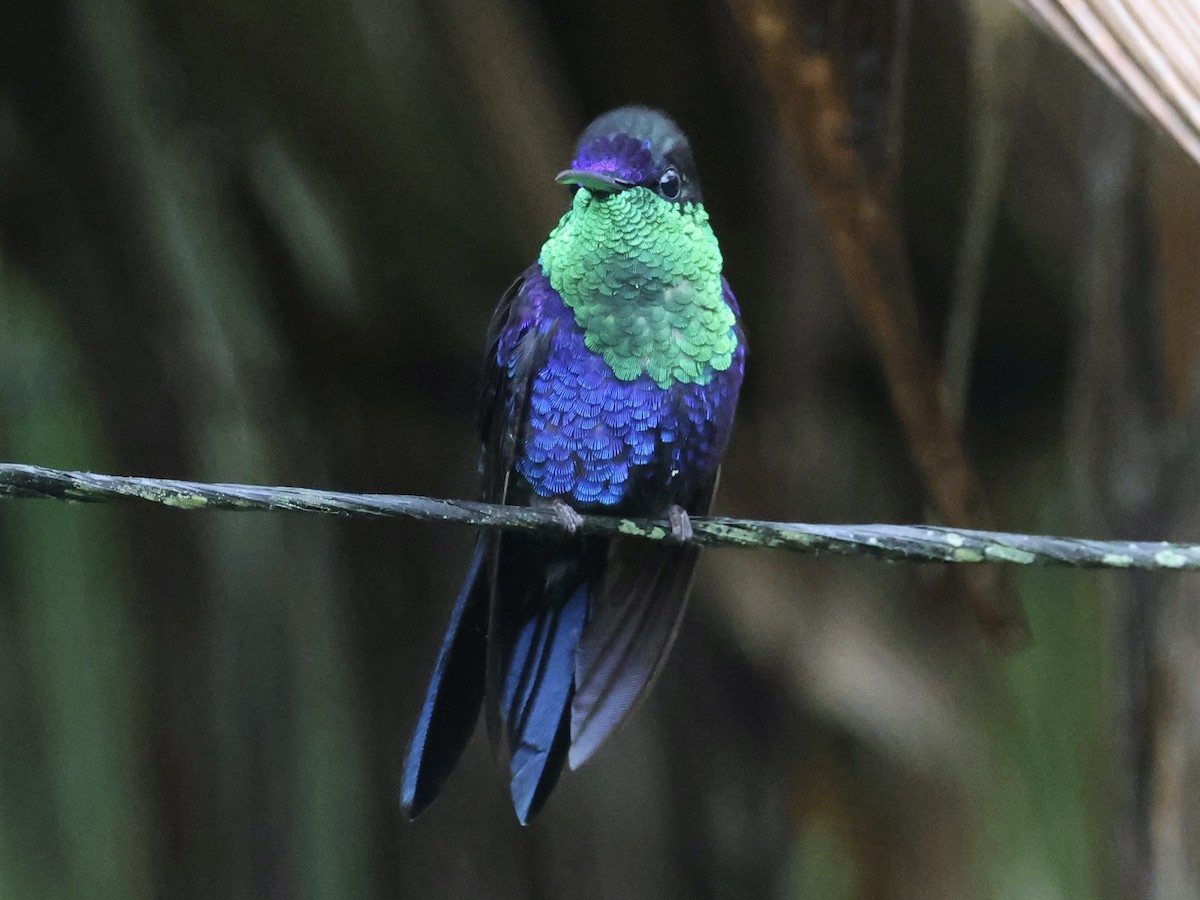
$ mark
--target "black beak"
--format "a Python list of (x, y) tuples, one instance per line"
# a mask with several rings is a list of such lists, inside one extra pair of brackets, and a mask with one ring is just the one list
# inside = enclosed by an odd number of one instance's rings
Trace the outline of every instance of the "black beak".
[(586, 188), (593, 193), (611, 194), (634, 187), (634, 183), (608, 175), (587, 170), (575, 169), (568, 169), (558, 174), (555, 179), (559, 184), (570, 185), (574, 184)]

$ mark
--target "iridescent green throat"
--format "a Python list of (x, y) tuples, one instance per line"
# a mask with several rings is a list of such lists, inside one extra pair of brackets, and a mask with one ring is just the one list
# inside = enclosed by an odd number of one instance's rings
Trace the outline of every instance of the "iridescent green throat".
[(675, 383), (707, 383), (714, 372), (729, 368), (737, 343), (734, 314), (722, 296), (722, 256), (701, 204), (677, 206), (640, 187), (597, 198), (584, 188), (577, 190), (573, 204), (544, 244), (539, 260), (543, 272), (569, 308), (584, 333), (586, 346), (603, 357), (618, 379), (631, 382), (646, 372), (663, 389)]

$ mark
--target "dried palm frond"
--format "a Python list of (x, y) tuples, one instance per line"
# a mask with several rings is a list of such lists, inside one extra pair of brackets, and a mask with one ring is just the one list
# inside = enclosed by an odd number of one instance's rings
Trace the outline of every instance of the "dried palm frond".
[(1194, 0), (1015, 0), (1031, 17), (1063, 42), (1144, 117), (1170, 134), (1191, 157), (1200, 163), (1200, 5)]

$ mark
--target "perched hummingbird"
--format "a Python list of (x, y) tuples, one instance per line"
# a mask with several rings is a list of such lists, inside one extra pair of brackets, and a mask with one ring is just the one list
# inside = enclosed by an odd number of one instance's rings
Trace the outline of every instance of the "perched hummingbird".
[[(435, 799), (469, 739), (486, 697), (486, 719), (494, 750), (507, 738), (514, 809), (523, 825), (541, 808), (567, 760), (573, 770), (590, 757), (646, 691), (660, 669), (678, 629), (697, 556), (688, 516), (710, 509), (741, 386), (746, 348), (738, 305), (722, 274), (722, 257), (705, 210), (688, 140), (673, 121), (651, 108), (624, 107), (598, 117), (583, 133), (571, 166), (556, 177), (573, 191), (573, 203), (543, 245), (538, 261), (519, 276), (502, 297), (492, 320), (479, 416), (485, 501), (520, 505), (546, 505), (564, 524), (564, 536), (495, 531), (481, 535), (438, 658), (407, 756), (400, 795), (405, 813), (414, 818)], [(575, 536), (582, 512), (669, 518), (674, 541)]]

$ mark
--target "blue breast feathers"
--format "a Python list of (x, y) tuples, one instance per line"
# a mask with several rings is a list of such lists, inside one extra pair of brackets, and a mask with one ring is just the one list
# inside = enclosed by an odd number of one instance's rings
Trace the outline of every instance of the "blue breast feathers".
[[(640, 485), (648, 487), (665, 503), (677, 502), (704, 483), (715, 471), (729, 434), (743, 365), (741, 346), (731, 369), (717, 373), (705, 384), (680, 384), (662, 389), (646, 374), (633, 381), (620, 381), (600, 356), (588, 350), (575, 319), (540, 273), (526, 288), (532, 314), (521, 329), (536, 328), (552, 336), (549, 356), (534, 378), (528, 394), (529, 409), (516, 468), (539, 496), (571, 498), (579, 505), (616, 506), (635, 497)], [(519, 351), (515, 335), (499, 342), (497, 363), (513, 372), (512, 352)]]

